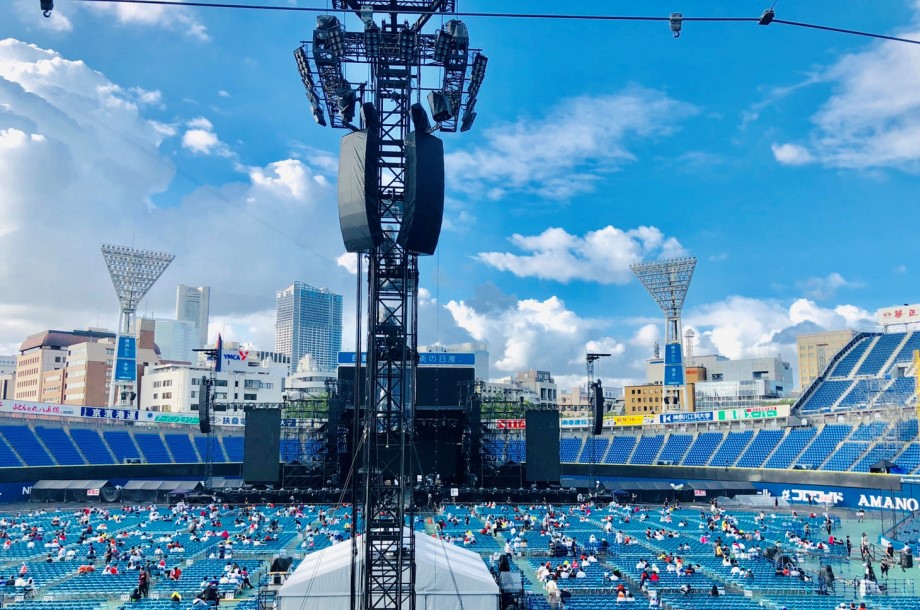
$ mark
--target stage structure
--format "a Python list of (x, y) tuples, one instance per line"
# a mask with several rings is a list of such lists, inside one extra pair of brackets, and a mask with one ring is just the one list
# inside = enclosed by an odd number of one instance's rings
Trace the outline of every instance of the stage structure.
[[(414, 508), (411, 491), (414, 480), (411, 466), (417, 349), (418, 255), (435, 253), (442, 222), (444, 194), (443, 143), (431, 133), (470, 130), (476, 117), (475, 104), (486, 71), (487, 57), (469, 47), (468, 28), (459, 20), (449, 20), (434, 35), (422, 31), (434, 15), (455, 13), (457, 0), (391, 0), (363, 3), (359, 0), (331, 0), (333, 11), (353, 11), (360, 20), (360, 31), (349, 31), (336, 15), (320, 15), (311, 41), (302, 43), (294, 53), (312, 115), (319, 125), (350, 130), (341, 143), (338, 187), (340, 220), (345, 248), (367, 262), (367, 404), (355, 405), (355, 436), (362, 449), (362, 465), (351, 478), (361, 477), (364, 527), (363, 561), (357, 561), (358, 548), (353, 545), (351, 609), (415, 609), (415, 538), (410, 535)], [(436, 126), (431, 127), (420, 99), (425, 91)], [(358, 264), (357, 301), (361, 302), (362, 265)], [(360, 104), (361, 112), (356, 126), (356, 108)]]
[(281, 447), (282, 469), (282, 486), (287, 489), (320, 489), (339, 486), (338, 466), (335, 461), (335, 429), (331, 412), (335, 399), (334, 391), (325, 397), (302, 395), (290, 395), (286, 397), (283, 406)]
[(663, 411), (688, 409), (684, 362), (682, 357), (681, 312), (697, 261), (696, 257), (684, 257), (656, 261), (635, 263), (629, 267), (665, 314), (666, 322), (664, 367), (662, 400)]
[(134, 249), (129, 247), (110, 245), (102, 245), (101, 250), (120, 304), (120, 313), (116, 338), (116, 356), (113, 364), (109, 395), (109, 406), (134, 406), (137, 395), (137, 342), (134, 325), (137, 306), (173, 260), (175, 255), (167, 253)]

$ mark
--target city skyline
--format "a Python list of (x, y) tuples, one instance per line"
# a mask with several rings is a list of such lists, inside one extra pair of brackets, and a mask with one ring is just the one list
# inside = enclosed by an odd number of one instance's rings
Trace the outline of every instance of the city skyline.
[[(618, 385), (641, 378), (643, 362), (664, 330), (657, 311), (627, 269), (637, 261), (691, 253), (700, 261), (684, 310), (684, 328), (697, 331), (698, 351), (734, 357), (777, 354), (795, 363), (795, 337), (802, 333), (869, 326), (876, 308), (917, 300), (910, 290), (912, 227), (913, 203), (920, 150), (914, 139), (920, 66), (910, 46), (776, 26), (688, 23), (676, 41), (661, 24), (475, 19), (467, 25), (490, 58), (475, 129), (462, 138), (443, 133), (448, 167), (446, 222), (438, 255), (421, 260), (420, 344), (489, 341), (494, 377), (529, 368), (549, 370), (567, 386), (581, 376), (585, 349), (612, 354), (596, 373)], [(7, 322), (0, 330), (0, 353), (12, 353), (27, 334), (46, 328), (115, 327), (117, 312), (95, 248), (113, 235), (135, 236), (138, 247), (176, 252), (177, 259), (141, 306), (139, 313), (172, 311), (175, 283), (212, 287), (209, 336), (273, 346), (276, 288), (299, 276), (343, 296), (343, 343), (353, 348), (355, 256), (343, 254), (334, 204), (339, 133), (313, 125), (290, 51), (313, 29), (313, 16), (294, 19), (183, 7), (89, 7), (63, 2), (46, 21), (31, 3), (16, 1), (0, 7), (8, 38), (0, 42), (0, 163), (16, 170), (0, 186), (0, 255), (18, 263), (0, 269), (8, 290), (0, 305)], [(823, 1), (778, 8), (782, 17), (908, 36), (920, 33), (920, 8), (915, 1), (893, 1), (885, 12)], [(690, 8), (697, 14), (759, 16), (763, 5), (719, 0)], [(667, 16), (675, 7), (652, 0), (641, 11)], [(605, 14), (610, 5), (594, 0), (578, 10)], [(468, 0), (462, 10), (492, 10), (485, 0)], [(866, 232), (874, 224), (884, 225), (883, 240)], [(545, 53), (547, 40), (559, 41), (557, 52)], [(361, 27), (351, 15), (345, 27)], [(241, 53), (235, 40), (250, 41)]]
[(276, 317), (275, 352), (291, 356), (291, 371), (296, 371), (301, 359), (308, 354), (312, 355), (319, 371), (331, 372), (337, 368), (338, 354), (342, 348), (342, 296), (323, 288), (317, 288), (300, 281), (296, 281), (276, 293)]

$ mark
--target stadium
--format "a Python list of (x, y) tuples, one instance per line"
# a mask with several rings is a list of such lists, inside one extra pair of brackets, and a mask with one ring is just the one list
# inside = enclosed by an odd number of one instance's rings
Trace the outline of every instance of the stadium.
[[(917, 481), (910, 476), (920, 467), (915, 358), (920, 332), (857, 333), (792, 405), (646, 416), (605, 416), (601, 434), (594, 435), (592, 418), (559, 417), (559, 411), (498, 404), (458, 381), (473, 375), (458, 369), (422, 374), (416, 434), (436, 441), (417, 443), (414, 530), (439, 544), (416, 543), (416, 553), (443, 559), (446, 543), (480, 555), (482, 571), (468, 574), (470, 583), (428, 591), (428, 600), (458, 599), (489, 584), (506, 604), (537, 609), (560, 603), (570, 608), (607, 608), (621, 586), (642, 608), (650, 602), (664, 608), (829, 608), (866, 602), (868, 608), (915, 608), (919, 602), (907, 549), (917, 550)], [(201, 583), (221, 573), (230, 560), (247, 571), (255, 588), (244, 587), (238, 578), (217, 585), (225, 602), (243, 607), (334, 602), (334, 592), (308, 583), (335, 581), (333, 553), (350, 553), (350, 491), (343, 483), (352, 451), (341, 438), (350, 418), (345, 392), (320, 409), (299, 404), (277, 411), (274, 478), (270, 485), (247, 485), (246, 448), (262, 461), (265, 422), (246, 428), (246, 418), (215, 415), (211, 434), (200, 433), (197, 419), (178, 423), (126, 419), (110, 410), (3, 401), (0, 429), (1, 499), (12, 506), (5, 514), (4, 574), (24, 570), (33, 583), (5, 589), (6, 602), (25, 607), (101, 608), (131, 598), (139, 573), (128, 568), (126, 549), (140, 548), (155, 564), (164, 552), (166, 570), (151, 571), (152, 589), (139, 606), (170, 607), (174, 591), (188, 601), (202, 592)], [(866, 582), (862, 545), (877, 580)], [(547, 562), (557, 578), (557, 587), (545, 584)], [(829, 564), (837, 578), (829, 587), (822, 571)], [(716, 538), (725, 544), (724, 559), (713, 552)], [(183, 571), (177, 581), (164, 576), (176, 565)], [(339, 369), (342, 381), (353, 375), (353, 365)], [(112, 540), (117, 552), (102, 561)], [(199, 534), (188, 532), (189, 524), (198, 521)], [(636, 569), (643, 559), (655, 568)], [(94, 540), (97, 558), (87, 558)], [(102, 573), (113, 565), (119, 574)], [(88, 535), (86, 521), (97, 529)]]

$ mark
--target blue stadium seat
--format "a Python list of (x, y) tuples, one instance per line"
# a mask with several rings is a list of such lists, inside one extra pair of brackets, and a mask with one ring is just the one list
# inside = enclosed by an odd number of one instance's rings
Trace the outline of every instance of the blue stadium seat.
[(643, 434), (630, 461), (631, 464), (644, 465), (653, 464), (661, 448), (664, 438), (664, 434), (650, 435)]
[(913, 473), (920, 465), (920, 443), (913, 442), (906, 445), (899, 456), (893, 460), (904, 473)]
[(117, 463), (123, 463), (126, 458), (136, 459), (140, 459), (140, 454), (133, 441), (132, 437), (127, 431), (121, 430), (107, 430), (102, 433), (105, 439), (115, 456)]
[(79, 447), (90, 464), (95, 464), (102, 465), (114, 463), (113, 457), (106, 444), (100, 436), (99, 431), (94, 429), (89, 429), (71, 428), (70, 433), (73, 440)]
[(816, 428), (809, 427), (807, 428), (795, 428), (791, 430), (787, 436), (780, 444), (774, 453), (767, 461), (765, 468), (787, 468), (791, 466), (793, 461), (803, 450), (808, 443), (813, 439), (817, 432)]
[(137, 432), (134, 436), (137, 443), (146, 458), (147, 463), (172, 463), (168, 451), (159, 434), (153, 433), (141, 433)]
[(757, 434), (749, 446), (736, 465), (737, 467), (748, 468), (759, 468), (770, 453), (775, 448), (782, 438), (785, 432), (784, 430), (762, 429)]
[(852, 431), (852, 426), (845, 424), (827, 424), (798, 459), (796, 463), (801, 466), (812, 468), (816, 468), (826, 460), (828, 456), (834, 452), (838, 446)]
[(845, 471), (849, 470), (858, 457), (867, 450), (869, 443), (865, 442), (848, 441), (840, 444), (825, 463), (821, 466), (821, 470)]
[(723, 440), (725, 435), (723, 432), (705, 432), (697, 436), (683, 460), (682, 465), (689, 466), (704, 466), (709, 463), (713, 453)]
[(831, 406), (834, 405), (843, 393), (849, 389), (853, 383), (851, 380), (830, 380), (826, 381), (817, 381), (818, 386), (801, 407), (803, 412), (829, 411)]
[(293, 438), (282, 438), (280, 444), (280, 457), (282, 461), (292, 461), (301, 457), (302, 453), (299, 439)]
[(601, 436), (588, 436), (585, 442), (584, 447), (581, 453), (580, 462), (589, 464), (593, 463), (595, 464), (601, 462), (607, 450), (610, 438)]
[(895, 357), (894, 362), (910, 362), (912, 359), (914, 351), (920, 350), (920, 332), (911, 332), (911, 333), (903, 347), (899, 351)]
[(62, 428), (52, 427), (36, 426), (36, 432), (39, 437), (52, 454), (57, 462), (62, 465), (83, 465), (87, 463), (80, 454), (72, 441), (70, 436)]
[[(213, 436), (212, 451), (212, 462), (226, 462), (228, 461), (225, 455), (219, 439), (216, 435)], [(197, 450), (203, 461), (205, 460), (208, 450), (207, 436), (196, 435), (194, 439)]]
[(25, 462), (29, 466), (50, 466), (56, 464), (41, 445), (29, 427), (25, 425), (0, 425), (0, 430), (12, 447)]
[(856, 372), (856, 376), (874, 375), (878, 375), (887, 361), (890, 360), (895, 350), (905, 338), (905, 333), (891, 333), (882, 335), (878, 339), (878, 340)]
[(22, 461), (18, 458), (4, 439), (0, 438), (0, 467), (19, 467), (23, 465)]
[(572, 463), (577, 462), (579, 453), (582, 445), (582, 437), (569, 437), (560, 439), (560, 461), (564, 463)]
[(631, 435), (615, 436), (614, 437), (609, 450), (603, 462), (610, 464), (626, 464), (628, 461), (636, 443), (636, 437)]
[(734, 465), (736, 461), (750, 441), (753, 435), (753, 430), (746, 430), (742, 432), (729, 432), (728, 436), (719, 449), (713, 457), (709, 465), (715, 467), (728, 467)]
[(865, 352), (874, 338), (874, 335), (869, 335), (860, 340), (854, 345), (850, 349), (838, 362), (834, 368), (830, 373), (829, 378), (845, 378), (850, 376), (854, 367)]
[(188, 434), (166, 433), (164, 437), (171, 453), (176, 463), (197, 463), (201, 461), (191, 442)]
[(659, 456), (657, 461), (664, 461), (676, 464), (680, 462), (691, 443), (693, 439), (693, 435), (687, 434), (671, 434), (668, 439)]
[(870, 449), (867, 454), (850, 469), (855, 472), (869, 472), (871, 466), (882, 460), (886, 460), (893, 461), (893, 457), (896, 455), (903, 445), (898, 443), (884, 442), (880, 442)]
[(222, 436), (222, 442), (228, 458), (228, 461), (233, 462), (243, 462), (243, 436)]
[(882, 437), (888, 427), (888, 422), (876, 421), (878, 422), (873, 422), (861, 424), (851, 435), (850, 440), (857, 441), (873, 441)]

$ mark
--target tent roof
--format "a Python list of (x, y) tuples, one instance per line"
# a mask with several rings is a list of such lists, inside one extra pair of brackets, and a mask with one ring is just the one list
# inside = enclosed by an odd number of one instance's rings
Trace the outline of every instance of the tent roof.
[[(498, 587), (484, 563), (478, 554), (418, 532), (414, 532), (416, 552), (416, 591), (418, 595), (437, 596), (486, 596), (497, 598), (499, 592)], [(304, 598), (349, 597), (351, 568), (351, 542), (342, 542), (307, 555), (296, 570), (287, 580), (278, 593), (281, 610), (288, 608), (301, 608)], [(358, 556), (359, 565), (363, 561), (364, 551), (359, 549)], [(358, 536), (358, 545), (363, 547), (363, 536)]]
[(182, 481), (160, 480), (132, 480), (126, 482), (122, 489), (127, 490), (157, 490), (155, 491), (193, 490), (197, 489), (202, 484), (198, 481)]
[(77, 490), (100, 489), (110, 484), (105, 480), (42, 480), (33, 485), (33, 489), (60, 489)]

